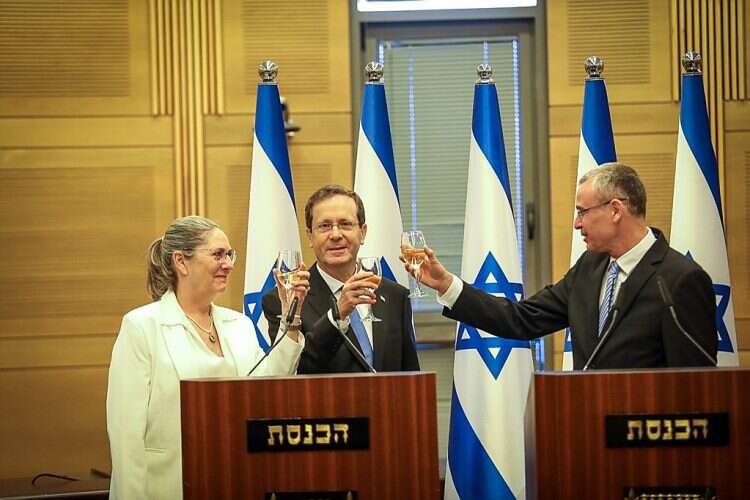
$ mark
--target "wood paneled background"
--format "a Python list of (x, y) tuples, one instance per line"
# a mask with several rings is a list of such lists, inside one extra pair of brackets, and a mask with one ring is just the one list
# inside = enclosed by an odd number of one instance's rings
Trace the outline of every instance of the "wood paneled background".
[(0, 230), (5, 257), (0, 264), (0, 387), (0, 479), (50, 472), (81, 472), (93, 467), (110, 469), (105, 422), (106, 377), (111, 350), (123, 312), (149, 301), (145, 288), (145, 248), (178, 215), (202, 213), (221, 223), (242, 256), (229, 291), (220, 302), (241, 311), (252, 140), (258, 63), (270, 58), (280, 65), (279, 85), (302, 132), (289, 142), (299, 209), (312, 191), (324, 183), (352, 184), (349, 12), (346, 2), (338, 0), (70, 0), (3, 0), (0, 4)]
[[(349, 2), (340, 0), (5, 0), (0, 3), (0, 226), (5, 258), (0, 259), (0, 389), (0, 478), (27, 476), (43, 471), (80, 472), (92, 467), (110, 469), (104, 407), (108, 361), (122, 313), (149, 300), (144, 287), (146, 247), (175, 216), (198, 212), (218, 220), (241, 253), (234, 279), (221, 303), (241, 310), (257, 63), (269, 58), (280, 64), (279, 87), (302, 131), (289, 142), (299, 214), (310, 192), (328, 181), (352, 185)], [(568, 267), (574, 182), (578, 147), (585, 57), (595, 53), (603, 58), (619, 158), (641, 170), (649, 190), (649, 222), (669, 231), (679, 94), (675, 62), (685, 43), (696, 40), (718, 54), (717, 40), (727, 40), (721, 63), (710, 71), (726, 73), (734, 84), (711, 91), (721, 163), (728, 241), (742, 363), (750, 365), (750, 267), (747, 261), (750, 232), (750, 108), (744, 99), (748, 69), (748, 14), (744, 0), (557, 0), (547, 2), (552, 243), (555, 279)], [(693, 13), (714, 7), (713, 25), (706, 14), (706, 29)], [(555, 366), (561, 365), (558, 340)]]
[[(585, 72), (583, 62), (588, 55), (599, 55), (604, 61), (604, 77), (607, 87), (618, 159), (636, 168), (642, 176), (649, 195), (647, 223), (670, 233), (676, 147), (679, 113), (679, 58), (687, 50), (700, 51), (704, 58), (704, 77), (714, 145), (718, 156), (728, 244), (734, 307), (741, 365), (750, 365), (750, 269), (748, 263), (748, 238), (750, 234), (750, 204), (747, 199), (750, 174), (750, 105), (746, 100), (750, 39), (746, 35), (750, 19), (745, 0), (556, 0), (547, 2), (549, 98), (549, 132), (553, 278), (560, 279), (569, 267), (570, 243)], [(554, 364), (558, 370), (562, 364), (562, 334), (556, 334)]]

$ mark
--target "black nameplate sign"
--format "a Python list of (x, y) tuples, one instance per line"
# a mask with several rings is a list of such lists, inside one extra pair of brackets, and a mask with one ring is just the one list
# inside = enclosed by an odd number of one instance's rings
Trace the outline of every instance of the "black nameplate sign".
[(356, 491), (320, 491), (318, 492), (277, 492), (265, 493), (264, 500), (358, 500), (358, 495)]
[(351, 418), (305, 418), (283, 419), (253, 419), (247, 421), (248, 452), (315, 451), (340, 450), (357, 450), (368, 449), (370, 440), (369, 431), (369, 420), (365, 417), (355, 417)]
[(607, 415), (605, 420), (606, 445), (610, 448), (696, 446), (724, 446), (729, 444), (729, 413), (690, 413), (688, 414), (653, 414)]

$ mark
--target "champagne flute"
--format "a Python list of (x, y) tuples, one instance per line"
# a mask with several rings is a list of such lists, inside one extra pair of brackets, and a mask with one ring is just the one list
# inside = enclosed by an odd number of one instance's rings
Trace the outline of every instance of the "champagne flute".
[[(279, 278), (285, 290), (287, 304), (291, 303), (293, 282), (297, 279), (297, 274), (300, 269), (302, 261), (300, 250), (281, 250), (278, 254), (276, 264), (276, 268), (279, 272)], [(283, 315), (279, 315), (278, 318), (283, 318)]]
[[(367, 279), (375, 285), (375, 290), (379, 286), (382, 279), (382, 268), (380, 260), (380, 257), (360, 257), (358, 260), (358, 271), (370, 272), (374, 275)], [(370, 305), (367, 314), (361, 318), (363, 321), (380, 322), (382, 320), (374, 315), (372, 309), (372, 305)]]
[(426, 257), (425, 249), (426, 243), (425, 238), (422, 231), (416, 230), (412, 231), (406, 231), (402, 233), (401, 253), (404, 258), (415, 270), (416, 287), (409, 295), (410, 298), (418, 298), (426, 296), (420, 285), (421, 271), (421, 265), (424, 261)]

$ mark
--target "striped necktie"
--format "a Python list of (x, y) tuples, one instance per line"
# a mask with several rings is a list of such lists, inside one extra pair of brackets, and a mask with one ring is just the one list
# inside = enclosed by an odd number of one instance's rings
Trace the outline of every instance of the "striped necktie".
[(608, 272), (603, 300), (600, 306), (598, 328), (598, 335), (601, 335), (604, 325), (612, 307), (615, 288), (615, 286), (620, 269), (616, 261), (612, 261)]

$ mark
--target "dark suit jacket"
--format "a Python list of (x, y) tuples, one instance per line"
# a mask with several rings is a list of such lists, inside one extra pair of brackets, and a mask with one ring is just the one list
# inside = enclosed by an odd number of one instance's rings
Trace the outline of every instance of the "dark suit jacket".
[[(619, 310), (608, 336), (590, 367), (604, 369), (693, 366), (705, 366), (711, 364), (678, 329), (658, 290), (657, 277), (661, 276), (672, 295), (678, 318), (683, 326), (710, 355), (716, 357), (718, 339), (715, 326), (716, 303), (711, 278), (697, 264), (670, 248), (662, 233), (652, 228), (657, 240), (621, 286), (603, 331), (612, 324), (615, 308)], [(603, 253), (586, 252), (558, 283), (546, 287), (526, 300), (516, 303), (489, 295), (466, 284), (452, 309), (444, 308), (444, 315), (498, 336), (519, 339), (533, 339), (571, 326), (572, 334), (574, 369), (582, 369), (598, 343), (598, 305), (602, 282), (610, 257)]]
[[(317, 265), (313, 265), (310, 270), (310, 288), (302, 309), (302, 330), (306, 337), (306, 344), (301, 357), (298, 373), (329, 373), (362, 372), (367, 371), (352, 353), (341, 337), (336, 327), (330, 322), (327, 313), (331, 306), (332, 292), (318, 270)], [(407, 289), (400, 285), (384, 278), (376, 292), (377, 302), (373, 307), (374, 314), (384, 321), (373, 323), (373, 364), (376, 371), (415, 371), (420, 369), (413, 337), (412, 313)], [(275, 289), (268, 292), (263, 298), (263, 310), (269, 325), (269, 335), (274, 338), (279, 327), (280, 302)], [(351, 327), (346, 334), (355, 346), (360, 346)]]

